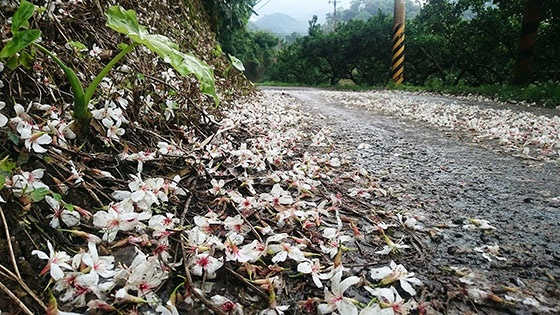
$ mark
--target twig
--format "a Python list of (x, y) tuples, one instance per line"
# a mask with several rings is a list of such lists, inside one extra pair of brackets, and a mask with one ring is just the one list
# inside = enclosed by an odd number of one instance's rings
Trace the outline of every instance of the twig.
[(194, 288), (193, 283), (189, 269), (187, 265), (187, 261), (188, 261), (186, 253), (186, 249), (184, 243), (185, 242), (180, 242), (181, 244), (183, 259), (183, 264), (185, 272), (185, 278), (190, 289), (193, 295), (197, 298), (203, 303), (210, 309), (217, 314), (221, 315), (225, 315), (227, 314), (214, 305), (196, 289)]
[(253, 233), (260, 243), (264, 244), (264, 242), (263, 240), (254, 227), (242, 213), (238, 210), (236, 206), (232, 204), (232, 206), (236, 211), (243, 219), (245, 222), (245, 223), (249, 225)]
[(5, 231), (7, 242), (9, 252), (13, 267), (17, 278), (21, 279), (21, 277), (13, 249), (9, 229), (7, 223), (2, 207), (0, 207), (0, 215), (2, 219)]
[(7, 222), (4, 215), (3, 209), (0, 206), (0, 215), (2, 218), (3, 223), (6, 233), (8, 248), (10, 252), (12, 263), (14, 267), (15, 273), (12, 272), (8, 269), (2, 265), (0, 265), (4, 272), (20, 284), (20, 285), (44, 310), (48, 310), (46, 306), (37, 296), (25, 283), (20, 276), (12, 246), (9, 231), (7, 226)]
[(32, 315), (34, 314), (20, 299), (1, 282), (0, 283), (0, 289), (6, 293), (21, 309), (24, 313)]
[(266, 300), (268, 299), (268, 294), (266, 293), (249, 281), (244, 277), (236, 272), (232, 269), (226, 266), (226, 270), (231, 273), (238, 279), (243, 282), (243, 283), (254, 291)]

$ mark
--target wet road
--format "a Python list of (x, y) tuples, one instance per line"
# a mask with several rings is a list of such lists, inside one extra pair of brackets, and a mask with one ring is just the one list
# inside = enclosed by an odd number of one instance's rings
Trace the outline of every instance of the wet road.
[[(414, 266), (417, 272), (425, 275), (426, 283), (435, 293), (451, 295), (454, 288), (440, 270), (453, 266), (471, 268), (477, 276), (472, 286), (490, 290), (505, 286), (528, 290), (526, 296), (534, 298), (544, 305), (553, 306), (559, 302), (560, 256), (560, 199), (560, 168), (557, 162), (528, 160), (492, 150), (483, 144), (473, 143), (471, 134), (456, 130), (445, 131), (417, 122), (398, 120), (383, 114), (331, 103), (325, 100), (317, 90), (302, 88), (264, 88), (264, 93), (284, 93), (293, 97), (305, 110), (322, 116), (321, 120), (330, 128), (339, 148), (346, 151), (355, 163), (384, 180), (386, 184), (404, 191), (399, 197), (378, 206), (388, 210), (403, 210), (421, 217), (426, 228), (435, 232), (430, 238), (429, 232), (421, 234), (429, 253), (429, 265)], [(489, 307), (473, 309), (470, 305), (450, 299), (448, 314), (461, 314), (467, 311), (491, 314), (538, 312), (528, 301), (519, 301), (514, 310)], [(500, 246), (499, 255), (508, 259), (504, 262), (495, 260), (490, 262), (474, 251), (474, 247), (495, 244)], [(474, 218), (487, 220), (496, 227), (496, 231), (463, 230), (463, 221)], [(442, 97), (414, 96), (429, 101), (431, 97), (441, 102)], [(370, 144), (368, 149), (356, 149), (360, 143)], [(504, 106), (496, 104), (484, 104), (480, 106)], [(465, 102), (466, 107), (477, 104)], [(551, 111), (541, 110), (545, 114)]]

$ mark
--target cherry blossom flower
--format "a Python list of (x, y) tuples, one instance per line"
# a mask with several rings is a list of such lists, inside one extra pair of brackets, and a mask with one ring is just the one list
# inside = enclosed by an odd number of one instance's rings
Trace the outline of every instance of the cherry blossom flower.
[(235, 303), (221, 295), (213, 295), (210, 300), (214, 306), (215, 306), (221, 309), (224, 313), (234, 315), (242, 315), (243, 311), (241, 305)]
[(326, 304), (320, 304), (318, 307), (319, 314), (328, 314), (334, 312), (336, 309), (342, 315), (351, 315), (358, 314), (358, 310), (351, 299), (344, 297), (344, 292), (351, 286), (360, 282), (360, 278), (355, 276), (351, 276), (342, 281), (341, 282), (342, 274), (342, 270), (337, 271), (331, 279), (331, 290), (325, 289), (325, 298)]
[(400, 264), (398, 266), (394, 261), (390, 261), (390, 266), (385, 266), (380, 268), (372, 269), (370, 272), (370, 276), (374, 281), (380, 280), (381, 284), (384, 285), (390, 284), (398, 280), (403, 290), (413, 296), (416, 292), (412, 285), (420, 285), (422, 284), (420, 280), (414, 277), (414, 273), (410, 273), (406, 270), (404, 266)]
[(16, 197), (21, 197), (25, 193), (29, 193), (37, 189), (42, 189), (40, 188), (48, 189), (48, 186), (42, 183), (41, 179), (44, 174), (44, 169), (37, 169), (30, 172), (23, 171), (21, 174), (14, 175), (10, 184), (12, 191)]
[(64, 277), (64, 272), (62, 268), (69, 270), (72, 270), (72, 267), (66, 262), (70, 261), (71, 257), (67, 255), (65, 251), (59, 252), (55, 252), (53, 247), (49, 240), (47, 242), (47, 246), (49, 250), (49, 255), (42, 251), (38, 250), (33, 250), (31, 254), (36, 255), (41, 259), (48, 260), (48, 263), (40, 273), (42, 275), (50, 270), (50, 274), (52, 278), (56, 281)]
[(211, 182), (212, 188), (210, 191), (215, 195), (222, 195), (224, 194), (223, 187), (225, 184), (224, 180), (220, 179), (222, 180), (217, 181), (214, 179), (212, 179)]
[(397, 252), (401, 250), (401, 249), (405, 249), (410, 248), (410, 246), (403, 244), (395, 243), (387, 236), (382, 228), (378, 228), (378, 230), (382, 235), (387, 245), (384, 246), (382, 250), (378, 251), (376, 251), (377, 254), (386, 255), (393, 252)]
[(479, 229), (486, 230), (493, 230), (497, 229), (493, 226), (489, 224), (490, 222), (486, 220), (480, 219), (469, 219), (468, 221), (469, 223), (464, 225), (462, 229), (473, 230), (479, 228)]

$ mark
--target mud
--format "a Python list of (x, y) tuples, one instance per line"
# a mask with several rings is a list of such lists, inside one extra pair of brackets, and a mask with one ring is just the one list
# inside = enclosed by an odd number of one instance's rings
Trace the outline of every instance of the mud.
[[(364, 168), (400, 193), (389, 201), (372, 201), (371, 208), (378, 210), (401, 210), (417, 215), (426, 229), (418, 234), (423, 244), (423, 259), (409, 259), (410, 268), (427, 284), (421, 298), (428, 306), (448, 314), (507, 314), (554, 313), (558, 310), (560, 298), (560, 197), (560, 168), (557, 161), (541, 161), (527, 160), (493, 149), (491, 144), (473, 143), (470, 133), (456, 130), (444, 131), (416, 122), (399, 120), (379, 113), (329, 103), (312, 89), (292, 88), (264, 88), (264, 93), (286, 93), (300, 103), (303, 110), (313, 113), (331, 130), (338, 148), (347, 152), (353, 163)], [(473, 249), (479, 245), (500, 245), (499, 256), (505, 257), (508, 261), (489, 261)], [(505, 299), (499, 303), (467, 297), (466, 290), (472, 287), (490, 291)], [(474, 218), (487, 220), (497, 229), (488, 231), (463, 229), (464, 222)], [(463, 267), (472, 269), (472, 284), (467, 285), (457, 279), (461, 277), (449, 271), (448, 267)], [(507, 105), (487, 103), (482, 104), (454, 99), (448, 99), (470, 105), (502, 108)], [(531, 110), (541, 114), (554, 114), (547, 110), (519, 107), (514, 110)], [(446, 97), (415, 95), (416, 98), (440, 101)], [(361, 143), (370, 144), (368, 149), (357, 149)], [(412, 97), (405, 93), (394, 97)]]

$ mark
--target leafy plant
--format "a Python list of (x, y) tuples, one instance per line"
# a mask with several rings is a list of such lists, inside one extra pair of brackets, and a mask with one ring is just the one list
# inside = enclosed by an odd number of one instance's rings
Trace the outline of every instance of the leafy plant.
[[(60, 60), (55, 54), (39, 44), (35, 42), (41, 35), (41, 30), (21, 30), (22, 27), (29, 27), (29, 20), (33, 14), (34, 6), (26, 0), (22, 0), (19, 8), (12, 18), (12, 38), (0, 52), (0, 58), (15, 58), (18, 53), (31, 44), (52, 58), (64, 72), (70, 84), (74, 98), (74, 108), (73, 117), (76, 121), (73, 127), (74, 131), (80, 136), (84, 135), (86, 131), (92, 116), (87, 106), (101, 81), (122, 58), (137, 46), (143, 45), (161, 57), (183, 76), (194, 74), (200, 82), (202, 92), (213, 97), (217, 106), (219, 102), (215, 89), (215, 84), (212, 69), (205, 63), (192, 55), (181, 52), (178, 45), (174, 43), (166, 36), (149, 34), (145, 26), (139, 24), (136, 17), (136, 13), (132, 10), (126, 10), (119, 6), (112, 6), (105, 13), (107, 17), (106, 26), (126, 35), (134, 42), (130, 45), (120, 44), (121, 52), (112, 59), (93, 80), (85, 90), (82, 83), (74, 71)], [(71, 46), (75, 47), (77, 42), (72, 42)]]

